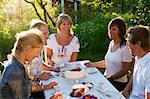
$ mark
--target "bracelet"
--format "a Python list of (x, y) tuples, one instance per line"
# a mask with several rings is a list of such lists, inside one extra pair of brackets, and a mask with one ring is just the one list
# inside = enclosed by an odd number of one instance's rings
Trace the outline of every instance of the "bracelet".
[(41, 85), (41, 89), (44, 90), (44, 85)]

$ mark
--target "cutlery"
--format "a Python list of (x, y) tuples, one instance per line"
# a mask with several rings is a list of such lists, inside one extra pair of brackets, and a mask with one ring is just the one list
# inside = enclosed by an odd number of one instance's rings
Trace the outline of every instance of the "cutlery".
[(97, 89), (96, 88), (97, 91), (108, 97), (113, 97), (111, 95), (103, 92)]

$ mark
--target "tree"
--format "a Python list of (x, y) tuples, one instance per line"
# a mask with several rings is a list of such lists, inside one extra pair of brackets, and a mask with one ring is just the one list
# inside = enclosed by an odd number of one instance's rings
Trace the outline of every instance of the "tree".
[(40, 5), (41, 9), (43, 9), (44, 13), (43, 12), (44, 16), (43, 14), (44, 18), (44, 20), (39, 13), (35, 4), (35, 3), (27, 0), (23, 0), (26, 2), (32, 5), (35, 11), (37, 16), (38, 16), (40, 20), (45, 21), (48, 25), (47, 17), (50, 19), (54, 27), (55, 25), (55, 23), (52, 19), (45, 7), (47, 4), (47, 2), (43, 2), (42, 0), (36, 0), (39, 5)]
[(149, 0), (139, 0), (138, 4), (136, 8), (135, 14), (135, 18), (134, 23), (136, 24), (140, 24), (150, 26), (150, 4)]

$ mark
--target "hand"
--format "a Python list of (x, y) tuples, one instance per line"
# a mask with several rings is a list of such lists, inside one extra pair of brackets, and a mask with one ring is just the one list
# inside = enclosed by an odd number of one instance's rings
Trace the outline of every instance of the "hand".
[(58, 85), (58, 82), (54, 81), (48, 84), (49, 85), (44, 85), (44, 89), (47, 90), (48, 89), (52, 89), (54, 86)]
[(63, 99), (63, 97), (62, 93), (58, 92), (56, 93), (52, 96), (51, 95), (50, 99)]
[(60, 72), (60, 67), (51, 67), (51, 71)]
[(129, 92), (127, 90), (123, 90), (121, 93), (126, 99), (129, 95)]
[(95, 63), (90, 62), (83, 64), (87, 67), (95, 67), (94, 64)]
[(114, 81), (111, 76), (108, 78), (107, 78), (110, 82)]
[(54, 62), (51, 60), (49, 60), (48, 63), (49, 65), (54, 66), (55, 62)]
[(40, 76), (39, 74), (39, 79), (42, 80), (47, 80), (52, 76), (51, 73), (45, 72), (43, 72)]

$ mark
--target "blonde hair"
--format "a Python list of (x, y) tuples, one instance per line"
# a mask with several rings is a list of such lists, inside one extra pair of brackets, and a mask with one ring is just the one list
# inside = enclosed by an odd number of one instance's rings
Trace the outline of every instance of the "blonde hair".
[(30, 29), (35, 28), (40, 29), (42, 27), (40, 26), (44, 26), (43, 25), (48, 27), (48, 25), (44, 22), (42, 20), (34, 19), (31, 21)]
[(22, 51), (29, 45), (30, 45), (34, 48), (38, 47), (42, 45), (43, 45), (43, 35), (41, 31), (37, 29), (32, 29), (25, 31), (18, 33), (17, 33), (15, 37), (16, 37), (16, 42), (14, 44), (14, 48), (12, 50), (12, 55), (15, 55), (13, 56), (17, 55)]
[(73, 23), (71, 17), (67, 14), (62, 13), (62, 14), (59, 15), (56, 23), (57, 31), (60, 32), (60, 27), (59, 29), (60, 24), (64, 22), (65, 21), (69, 22), (70, 26), (71, 26), (70, 29), (70, 34), (74, 34), (73, 29), (72, 31), (73, 25)]

